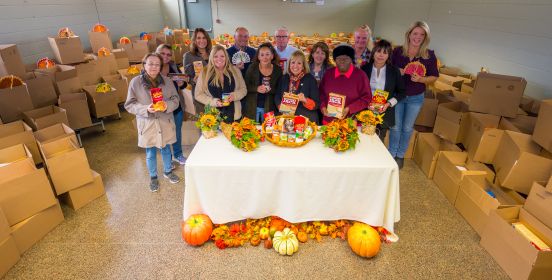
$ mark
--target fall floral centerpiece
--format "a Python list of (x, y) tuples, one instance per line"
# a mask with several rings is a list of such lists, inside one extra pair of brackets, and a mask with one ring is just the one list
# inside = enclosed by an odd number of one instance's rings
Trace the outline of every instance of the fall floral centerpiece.
[(217, 108), (207, 105), (205, 108), (205, 112), (200, 114), (197, 121), (195, 123), (196, 127), (197, 127), (201, 130), (204, 137), (208, 139), (216, 136), (221, 122), (220, 112)]
[(356, 121), (350, 118), (344, 119), (336, 119), (324, 126), (320, 129), (324, 145), (333, 149), (337, 152), (341, 152), (346, 151), (350, 149), (354, 149), (359, 138), (356, 126)]
[(235, 146), (240, 149), (247, 152), (254, 150), (258, 147), (261, 140), (261, 135), (260, 131), (256, 128), (256, 123), (250, 119), (245, 117), (239, 122), (234, 122), (231, 124), (222, 123), (221, 125), (223, 133), (231, 142)]
[(371, 110), (364, 110), (357, 114), (356, 117), (361, 123), (361, 132), (366, 134), (371, 135), (375, 134), (376, 128), (377, 125), (383, 123), (383, 118), (384, 114), (380, 114), (375, 112)]

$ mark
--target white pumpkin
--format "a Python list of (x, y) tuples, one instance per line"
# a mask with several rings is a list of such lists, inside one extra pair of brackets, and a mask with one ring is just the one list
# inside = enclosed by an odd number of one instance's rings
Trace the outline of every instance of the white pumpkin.
[(298, 249), (299, 244), (298, 240), (296, 236), (289, 228), (286, 228), (282, 231), (278, 231), (274, 234), (273, 241), (273, 247), (279, 254), (284, 255), (293, 255)]

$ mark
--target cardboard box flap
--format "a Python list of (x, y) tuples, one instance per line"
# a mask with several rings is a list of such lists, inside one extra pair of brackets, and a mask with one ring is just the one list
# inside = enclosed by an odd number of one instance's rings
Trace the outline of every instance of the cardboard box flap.
[(489, 214), (490, 210), (498, 208), (502, 204), (499, 200), (489, 195), (488, 191), (492, 192), (496, 197), (495, 189), (491, 188), (484, 178), (479, 176), (468, 176), (462, 184), (461, 190), (475, 202), (485, 214)]
[(75, 132), (68, 126), (62, 123), (59, 123), (52, 126), (39, 130), (35, 132), (34, 133), (36, 139), (38, 143), (43, 143), (61, 138), (62, 137), (66, 137), (75, 136)]
[[(528, 228), (545, 243), (550, 246), (552, 246), (552, 229), (548, 227), (544, 224), (536, 217), (525, 209), (521, 208), (520, 210), (519, 221), (523, 223)], [(552, 261), (552, 251), (548, 251), (549, 255), (548, 260)], [(546, 266), (552, 267), (552, 262), (547, 262)], [(529, 242), (526, 243), (530, 244)]]
[(470, 170), (466, 165), (467, 157), (467, 153), (463, 152), (444, 151), (439, 155), (438, 164), (443, 170), (451, 179), (455, 184), (459, 184), (465, 175), (480, 175), (486, 177), (487, 175), (487, 171), (474, 170)]
[(505, 117), (501, 118), (498, 128), (527, 134), (532, 134), (534, 130), (537, 119), (536, 117), (527, 116), (523, 115), (519, 115), (515, 118), (507, 118)]
[(455, 123), (460, 123), (460, 121), (462, 117), (462, 113), (468, 112), (468, 108), (466, 104), (462, 102), (458, 101), (454, 102), (452, 102), (444, 103), (440, 104), (438, 108), (437, 115)]
[(56, 105), (57, 95), (54, 86), (52, 82), (49, 78), (45, 77), (36, 77), (38, 78), (27, 80), (26, 82), (28, 89), (29, 94), (33, 103), (33, 107), (37, 108), (50, 105)]
[[(524, 208), (534, 216), (540, 221), (548, 227), (552, 229), (552, 193), (547, 192), (544, 186), (544, 182), (534, 182), (528, 197), (524, 206)], [(549, 245), (552, 246), (552, 241)]]
[(58, 101), (60, 105), (66, 103), (77, 100), (87, 100), (87, 97), (85, 93), (77, 93), (73, 94), (63, 94), (59, 96)]
[(8, 136), (23, 132), (28, 131), (32, 132), (32, 128), (27, 125), (27, 124), (20, 120), (9, 123), (0, 125), (0, 139)]
[(51, 142), (41, 145), (41, 150), (46, 160), (53, 158), (66, 153), (72, 151), (79, 149), (79, 145), (69, 138), (65, 139)]
[(1, 149), (0, 150), (0, 168), (9, 164), (12, 163), (27, 159), (32, 159), (32, 155), (28, 149), (24, 144), (18, 144), (20, 145), (15, 145), (7, 148)]

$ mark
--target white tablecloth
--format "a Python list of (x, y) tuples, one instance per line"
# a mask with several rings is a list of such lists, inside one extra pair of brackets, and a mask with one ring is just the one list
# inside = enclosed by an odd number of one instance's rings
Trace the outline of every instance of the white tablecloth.
[(394, 223), (400, 220), (399, 179), (398, 166), (378, 137), (361, 134), (355, 150), (338, 153), (324, 146), (319, 135), (305, 146), (298, 148), (282, 148), (265, 141), (256, 151), (247, 153), (235, 148), (221, 133), (216, 138), (208, 139), (201, 137), (186, 162), (185, 171), (184, 220), (190, 215), (200, 213), (207, 214), (215, 224), (220, 224), (250, 218), (260, 218), (275, 215), (293, 223), (311, 221), (346, 219), (360, 221), (375, 226), (382, 226), (393, 233)]

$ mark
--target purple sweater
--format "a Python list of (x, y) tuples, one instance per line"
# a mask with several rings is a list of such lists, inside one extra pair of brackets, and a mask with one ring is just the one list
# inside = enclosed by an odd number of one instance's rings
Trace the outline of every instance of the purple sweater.
[[(429, 59), (424, 59), (420, 57), (415, 57), (412, 61), (418, 61), (423, 64), (426, 68), (426, 76), (432, 76), (439, 77), (439, 73), (437, 67), (437, 60), (435, 54), (433, 50), (428, 50), (429, 55)], [(407, 96), (411, 96), (416, 95), (423, 93), (426, 89), (426, 85), (423, 83), (413, 82), (410, 75), (404, 74), (403, 79), (406, 91), (405, 92)], [(401, 46), (394, 49), (391, 58), (392, 64), (399, 68), (403, 69), (411, 60), (407, 56), (403, 56), (402, 52), (403, 50), (402, 46)]]

